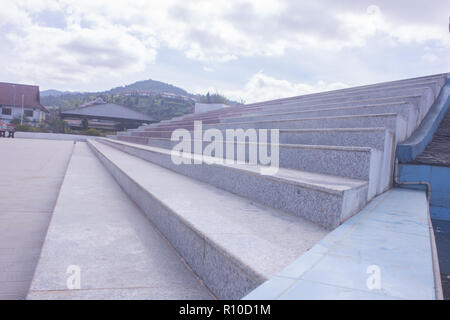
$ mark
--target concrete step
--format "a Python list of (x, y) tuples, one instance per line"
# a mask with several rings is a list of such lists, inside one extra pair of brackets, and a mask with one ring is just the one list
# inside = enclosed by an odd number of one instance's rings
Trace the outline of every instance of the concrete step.
[(277, 113), (261, 115), (257, 114), (237, 117), (220, 119), (220, 123), (245, 122), (269, 121), (280, 120), (285, 120), (312, 117), (337, 116), (352, 115), (374, 114), (391, 113), (396, 113), (404, 117), (407, 121), (407, 132), (408, 136), (414, 131), (418, 124), (419, 111), (417, 107), (409, 103), (396, 103), (392, 104), (368, 105), (364, 106), (332, 108), (316, 110), (309, 110), (281, 113)]
[[(181, 175), (96, 141), (88, 141), (91, 147), (122, 188), (146, 214), (157, 228), (179, 253), (208, 288), (220, 299), (240, 299), (254, 288), (278, 272), (311, 247), (328, 233), (328, 231), (302, 218), (286, 214), (280, 211), (271, 209), (212, 186)], [(251, 184), (246, 186), (252, 188)]]
[[(214, 297), (182, 260), (172, 246), (166, 241), (143, 213), (123, 191), (85, 142), (78, 142), (75, 146), (57, 201), (29, 293), (28, 299), (151, 299), (214, 299)], [(72, 265), (79, 268), (80, 282), (79, 289), (67, 287), (73, 269), (68, 269)]]
[(407, 124), (405, 119), (401, 116), (394, 113), (387, 113), (385, 114), (372, 114), (364, 115), (342, 116), (320, 117), (303, 118), (286, 120), (249, 122), (237, 122), (228, 124), (224, 123), (213, 125), (207, 125), (203, 126), (203, 130), (206, 130), (210, 128), (227, 129), (240, 128), (246, 130), (251, 128), (260, 129), (308, 129), (331, 128), (340, 128), (383, 127), (393, 132), (396, 140), (396, 142), (403, 141), (407, 135)]
[(382, 97), (364, 100), (360, 100), (343, 102), (333, 102), (333, 101), (324, 103), (318, 102), (297, 102), (290, 104), (283, 104), (272, 106), (254, 106), (234, 108), (234, 110), (219, 114), (218, 113), (192, 114), (185, 115), (183, 118), (175, 119), (165, 123), (156, 124), (150, 128), (158, 127), (159, 125), (174, 124), (183, 124), (188, 121), (197, 120), (211, 120), (224, 119), (232, 117), (246, 116), (261, 115), (277, 113), (302, 111), (351, 107), (386, 104), (393, 103), (401, 104), (402, 103), (410, 103), (418, 107), (426, 105), (425, 97), (418, 94), (394, 97)]
[(333, 97), (345, 95), (352, 95), (356, 93), (374, 91), (397, 90), (408, 87), (413, 87), (426, 86), (430, 85), (435, 88), (440, 86), (442, 87), (445, 82), (446, 74), (441, 74), (425, 79), (408, 79), (401, 81), (388, 82), (358, 87), (354, 87), (326, 92), (322, 92), (299, 96), (277, 99), (269, 101), (259, 102), (247, 105), (248, 106), (265, 105), (287, 103), (294, 101), (318, 99), (328, 97)]
[[(202, 129), (213, 128), (217, 128), (223, 131), (227, 129), (240, 128), (246, 130), (250, 128), (259, 129), (265, 128), (270, 129), (290, 130), (321, 129), (334, 128), (332, 129), (349, 128), (370, 128), (383, 127), (393, 132), (397, 142), (404, 140), (407, 135), (407, 127), (406, 120), (402, 117), (395, 114), (381, 114), (377, 115), (365, 115), (347, 116), (309, 118), (286, 120), (236, 123), (211, 125), (206, 126)], [(174, 129), (180, 129), (177, 125), (176, 127), (167, 127), (167, 131), (149, 130), (133, 133), (134, 137), (170, 138)], [(125, 140), (129, 141), (146, 144), (148, 140), (142, 139), (133, 140)], [(185, 125), (180, 127), (189, 130), (193, 130), (193, 125)], [(124, 135), (118, 133), (118, 139), (121, 139)]]
[[(266, 151), (274, 153), (274, 148), (278, 148), (279, 166), (282, 168), (292, 169), (333, 175), (346, 177), (368, 181), (372, 170), (377, 170), (371, 174), (381, 175), (377, 169), (381, 164), (383, 150), (379, 150), (366, 147), (335, 146), (291, 144), (269, 144), (244, 142), (222, 141), (218, 140), (213, 143), (208, 141), (194, 140), (182, 140), (189, 146), (189, 150), (184, 151), (202, 154), (207, 150), (211, 149), (211, 156), (224, 158), (254, 164), (261, 163), (260, 159), (261, 147)], [(173, 141), (169, 139), (149, 139), (146, 144), (154, 147), (172, 150), (176, 145), (179, 145), (181, 140)], [(216, 149), (220, 150), (218, 155)]]
[[(360, 87), (344, 89), (329, 92), (325, 92), (313, 94), (268, 101), (261, 103), (248, 104), (243, 107), (229, 108), (226, 110), (219, 110), (213, 111), (200, 115), (187, 115), (182, 118), (199, 117), (206, 117), (214, 115), (224, 115), (245, 109), (258, 108), (283, 107), (284, 105), (308, 103), (310, 104), (319, 101), (323, 102), (328, 100), (341, 99), (337, 101), (343, 102), (341, 98), (348, 97), (346, 98), (357, 97), (359, 101), (361, 99), (360, 95), (370, 93), (375, 94), (375, 97), (382, 98), (386, 96), (392, 96), (391, 93), (394, 92), (393, 96), (401, 96), (400, 92), (415, 90), (419, 90), (427, 88), (431, 89), (434, 99), (439, 94), (440, 90), (445, 83), (445, 75), (437, 75), (430, 78), (407, 80), (396, 83), (384, 83)], [(383, 92), (381, 96), (379, 92)]]
[[(324, 129), (285, 129), (279, 130), (279, 144), (286, 144), (322, 145), (335, 146), (367, 147), (380, 150), (384, 150), (385, 146), (385, 141), (393, 138), (393, 133), (385, 128), (328, 128)], [(164, 148), (172, 148), (174, 144), (170, 139), (172, 131), (167, 131), (168, 138), (164, 137), (160, 138), (146, 137), (128, 136), (129, 140), (124, 139), (123, 141), (138, 143)], [(270, 142), (270, 134), (268, 137)]]
[(214, 158), (192, 154), (172, 155), (170, 150), (134, 144), (115, 140), (101, 139), (102, 143), (166, 168), (238, 195), (282, 211), (305, 218), (327, 228), (333, 228), (352, 215), (358, 212), (366, 203), (368, 196), (368, 182), (366, 181), (309, 172), (280, 168), (276, 169), (265, 166), (235, 163), (214, 162)]
[(379, 194), (392, 187), (393, 166), (395, 155), (395, 144), (393, 133), (389, 130), (382, 128), (333, 128), (329, 129), (312, 129), (290, 130), (280, 130), (279, 135), (279, 141), (283, 144), (303, 144), (322, 145), (345, 146), (363, 146), (382, 151), (382, 163), (380, 171), (381, 172), (378, 183), (379, 187), (377, 193)]
[[(274, 277), (244, 298), (244, 300), (325, 300), (427, 300), (442, 299), (439, 278), (439, 264), (434, 246), (433, 226), (429, 217), (429, 205), (425, 191), (394, 188), (376, 198), (359, 213), (330, 233), (306, 253)], [(371, 274), (380, 274), (378, 287), (368, 285), (369, 266), (378, 269)]]
[[(352, 95), (348, 97), (339, 97), (326, 99), (316, 100), (322, 104), (326, 103), (339, 102), (343, 103), (361, 101), (386, 97), (390, 97), (391, 98), (418, 95), (420, 96), (419, 108), (420, 110), (420, 116), (419, 118), (421, 121), (435, 100), (435, 96), (433, 90), (429, 87), (422, 87), (418, 88), (414, 88), (406, 90), (398, 91), (391, 91), (393, 92), (386, 91), (378, 92), (370, 94), (364, 94)], [(287, 106), (292, 107), (298, 105), (295, 103), (290, 104), (284, 104), (277, 107), (285, 107)], [(308, 104), (313, 101), (307, 101)], [(306, 102), (302, 102), (303, 105)]]
[[(403, 141), (407, 135), (407, 122), (402, 116), (395, 114), (387, 113), (389, 114), (375, 114), (347, 116), (317, 117), (270, 121), (246, 122), (223, 123), (206, 125), (202, 126), (204, 130), (212, 128), (216, 128), (220, 130), (231, 129), (297, 129), (343, 128), (364, 128), (383, 127), (390, 130), (395, 134), (396, 142)], [(158, 128), (158, 130), (149, 130), (133, 133), (133, 136), (150, 137), (164, 137), (168, 138), (172, 135), (168, 134), (174, 130), (179, 129), (194, 130), (194, 125), (168, 126), (164, 128)]]
[[(341, 107), (350, 103), (362, 105), (366, 104), (366, 101), (389, 98), (391, 99), (408, 97), (412, 96), (419, 97), (418, 106), (420, 111), (419, 118), (421, 121), (431, 106), (435, 99), (435, 95), (433, 89), (429, 87), (408, 88), (408, 89), (392, 91), (388, 90), (378, 91), (367, 93), (361, 93), (336, 97), (323, 98), (311, 100), (305, 100), (295, 101), (288, 103), (264, 106), (260, 106), (259, 111), (252, 110), (255, 112), (261, 112), (272, 113), (276, 108), (277, 112), (291, 111), (295, 111), (295, 109), (302, 109), (309, 106), (312, 110), (317, 109), (324, 105), (335, 104), (337, 108)], [(251, 109), (247, 109), (249, 112)]]
[[(315, 149), (318, 146), (330, 146), (336, 150), (333, 146), (364, 147), (373, 149), (372, 153), (381, 159), (381, 164), (378, 182), (371, 180), (369, 189), (372, 190), (372, 185), (377, 183), (378, 187), (376, 193), (378, 194), (383, 192), (392, 186), (392, 168), (394, 153), (394, 142), (392, 132), (383, 128), (363, 128), (349, 129), (346, 128), (342, 129), (314, 129), (292, 130), (280, 130), (279, 134), (280, 150), (280, 159), (284, 158), (283, 148), (285, 144), (292, 145), (313, 145)], [(170, 149), (179, 143), (178, 141), (172, 141), (168, 138), (125, 137), (120, 137), (120, 140), (133, 143), (139, 143), (156, 147)], [(203, 142), (203, 150), (210, 142)], [(248, 160), (248, 146), (246, 146), (246, 160)], [(302, 159), (302, 154), (298, 153), (297, 159)], [(350, 169), (352, 167), (351, 162), (346, 164)], [(279, 165), (284, 166), (283, 159)], [(373, 193), (369, 191), (369, 199)], [(321, 160), (328, 161), (328, 157)], [(171, 132), (166, 133), (170, 137)], [(192, 146), (190, 150), (195, 150)], [(238, 154), (235, 150), (234, 155)], [(328, 153), (329, 157), (332, 154)]]
[[(392, 102), (399, 102), (397, 98), (404, 98), (402, 102), (408, 102), (417, 104), (420, 110), (420, 119), (421, 121), (445, 82), (446, 74), (428, 77), (384, 83), (379, 84), (315, 94), (275, 100), (257, 104), (252, 104), (241, 107), (234, 107), (221, 110), (217, 110), (201, 114), (191, 114), (180, 117), (164, 123), (182, 123), (186, 120), (230, 117), (235, 117), (249, 112), (268, 113), (274, 113), (272, 108), (276, 108), (278, 112), (289, 112), (294, 111), (298, 108), (307, 107), (316, 109), (325, 105), (340, 107), (355, 105), (363, 101), (367, 101), (367, 103), (378, 104)], [(368, 94), (372, 94), (372, 97), (361, 98), (361, 94)], [(160, 126), (153, 124), (150, 128)]]

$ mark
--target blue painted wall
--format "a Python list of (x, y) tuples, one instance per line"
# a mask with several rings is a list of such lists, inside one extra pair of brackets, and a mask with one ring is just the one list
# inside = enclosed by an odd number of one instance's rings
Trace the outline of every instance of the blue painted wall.
[[(428, 182), (431, 186), (430, 211), (431, 216), (433, 219), (446, 220), (450, 221), (450, 167), (445, 167), (425, 165), (399, 164), (399, 182), (416, 182), (421, 181)], [(401, 185), (402, 188), (420, 189), (425, 190), (426, 186)]]

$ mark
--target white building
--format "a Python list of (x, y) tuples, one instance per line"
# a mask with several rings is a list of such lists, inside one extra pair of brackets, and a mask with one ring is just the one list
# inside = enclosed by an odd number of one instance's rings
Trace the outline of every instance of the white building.
[(22, 115), (32, 122), (38, 123), (39, 122), (45, 120), (45, 116), (50, 112), (40, 103), (40, 95), (38, 86), (18, 84), (6, 83), (0, 82), (0, 120), (7, 122), (15, 118), (21, 118)]

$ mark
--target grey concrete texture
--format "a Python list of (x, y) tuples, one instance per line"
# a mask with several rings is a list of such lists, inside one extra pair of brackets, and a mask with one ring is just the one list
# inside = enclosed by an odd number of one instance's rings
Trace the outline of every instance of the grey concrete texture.
[(252, 201), (215, 188), (210, 185), (180, 175), (101, 143), (91, 141), (89, 144), (123, 189), (147, 215), (159, 230), (179, 252), (190, 266), (216, 296), (222, 299), (239, 299), (265, 280), (269, 278), (304, 252), (323, 237), (328, 231), (304, 219), (262, 206)]
[(410, 90), (415, 90), (425, 88), (429, 88), (436, 97), (439, 90), (445, 83), (445, 76), (441, 74), (438, 78), (424, 81), (416, 81), (400, 83), (383, 83), (379, 85), (371, 85), (364, 87), (359, 87), (319, 93), (294, 97), (263, 102), (252, 104), (248, 106), (256, 106), (261, 105), (265, 106), (277, 104), (283, 104), (302, 101), (312, 101), (322, 99), (345, 98), (345, 97), (354, 96), (370, 95), (374, 98), (382, 92), (391, 92), (395, 94), (397, 92), (406, 92)]
[(287, 104), (279, 104), (265, 107), (261, 106), (245, 106), (237, 108), (232, 112), (221, 114), (205, 114), (204, 116), (200, 116), (192, 114), (188, 114), (177, 120), (173, 119), (169, 121), (152, 124), (152, 126), (142, 127), (139, 129), (149, 129), (157, 127), (161, 124), (176, 123), (182, 123), (196, 119), (200, 119), (204, 120), (222, 118), (220, 119), (232, 118), (242, 116), (246, 116), (263, 115), (277, 113), (283, 113), (313, 110), (358, 107), (373, 105), (398, 104), (410, 103), (418, 107), (422, 96), (418, 93), (406, 96), (391, 97), (387, 96), (364, 100), (341, 102), (329, 102), (321, 103), (320, 101), (303, 103), (299, 102)]
[(36, 139), (55, 140), (86, 141), (88, 137), (89, 138), (91, 139), (95, 139), (95, 137), (83, 135), (66, 134), (58, 133), (53, 133), (31, 132), (16, 132), (15, 134), (15, 138)]
[(409, 103), (405, 103), (401, 104), (373, 105), (358, 107), (351, 107), (303, 111), (299, 111), (286, 113), (278, 113), (263, 115), (244, 116), (233, 118), (227, 118), (219, 120), (222, 123), (240, 122), (265, 121), (296, 119), (306, 117), (338, 116), (345, 115), (379, 114), (384, 113), (396, 113), (404, 117), (407, 121), (407, 127), (408, 135), (410, 135), (418, 125), (419, 111), (417, 107)]
[[(220, 145), (223, 151), (223, 158), (234, 160), (239, 160), (252, 163), (259, 163), (260, 155), (260, 151), (259, 146), (264, 146), (270, 152), (275, 146), (279, 151), (279, 167), (340, 176), (356, 179), (368, 180), (370, 174), (371, 166), (377, 166), (381, 164), (370, 161), (374, 161), (372, 154), (378, 152), (370, 148), (362, 147), (331, 146), (315, 145), (301, 145), (275, 144), (277, 145), (259, 143), (222, 141), (216, 141), (215, 143)], [(168, 139), (148, 139), (146, 145), (167, 149), (171, 149), (181, 142)], [(191, 152), (198, 153), (202, 153), (211, 142), (197, 140), (188, 140)], [(231, 158), (227, 151), (233, 149), (233, 155)], [(201, 150), (196, 150), (195, 144), (201, 145)], [(249, 155), (256, 155), (255, 160)], [(129, 142), (137, 142), (130, 138)], [(214, 151), (211, 156), (217, 156)], [(240, 153), (244, 156), (239, 159)], [(123, 141), (127, 141), (127, 139), (119, 139)]]
[[(311, 94), (299, 96), (285, 98), (268, 101), (252, 103), (244, 106), (245, 109), (261, 106), (265, 106), (295, 103), (305, 100), (310, 100), (314, 98), (320, 98), (344, 95), (350, 95), (370, 89), (379, 91), (391, 87), (399, 87), (407, 85), (418, 84), (426, 85), (429, 83), (436, 83), (441, 87), (445, 82), (445, 73), (428, 77), (423, 77), (419, 78), (394, 81), (349, 88)], [(232, 108), (230, 109), (235, 110), (243, 109), (239, 107)], [(194, 115), (188, 115), (180, 118), (186, 118)], [(212, 112), (208, 114), (220, 114), (217, 112)]]
[[(221, 114), (215, 113), (207, 113), (201, 116), (188, 115), (181, 119), (181, 121), (189, 119), (200, 118), (207, 119), (209, 116), (213, 118), (218, 116), (227, 117), (237, 117), (241, 112), (264, 114), (272, 113), (276, 110), (279, 112), (288, 112), (299, 111), (303, 109), (317, 110), (324, 108), (331, 108), (354, 107), (363, 105), (405, 102), (415, 102), (425, 109), (430, 107), (429, 102), (433, 101), (442, 87), (440, 82), (438, 85), (434, 84), (430, 86), (422, 87), (410, 86), (405, 89), (393, 88), (387, 88), (371, 90), (367, 93), (350, 92), (343, 95), (332, 95), (328, 96), (323, 93), (312, 99), (307, 99), (303, 96), (298, 97), (287, 102), (276, 102), (269, 104), (262, 103), (261, 105), (240, 107), (226, 113)], [(422, 96), (427, 97), (428, 104), (419, 103)]]
[[(346, 217), (356, 213), (363, 207), (368, 197), (368, 185), (366, 181), (302, 171), (279, 168), (277, 173), (273, 175), (265, 175), (260, 172), (261, 166), (236, 163), (232, 164), (215, 163), (211, 164), (175, 164), (172, 160), (170, 151), (168, 150), (104, 139), (100, 139), (101, 142), (137, 157), (182, 174), (268, 206), (277, 209), (305, 218), (327, 228), (333, 228), (340, 224)], [(181, 156), (201, 160), (200, 155), (190, 154)]]
[[(344, 89), (328, 92), (275, 100), (238, 107), (233, 107), (225, 112), (209, 112), (200, 116), (193, 114), (186, 115), (164, 123), (175, 123), (182, 122), (188, 119), (208, 119), (208, 117), (222, 117), (222, 118), (239, 116), (243, 112), (248, 114), (255, 113), (261, 115), (275, 112), (291, 112), (302, 109), (309, 110), (316, 110), (322, 108), (337, 108), (371, 104), (377, 104), (407, 102), (411, 103), (426, 111), (445, 83), (445, 74), (419, 79), (414, 79), (383, 83), (355, 88)], [(377, 97), (370, 97), (362, 100), (359, 96), (356, 100), (351, 99), (335, 101), (334, 99), (324, 100), (324, 98), (335, 97), (344, 94), (348, 96), (355, 96), (364, 91), (366, 92), (374, 89), (377, 93)], [(410, 89), (415, 88), (412, 94), (401, 92), (405, 87)], [(384, 91), (383, 96), (378, 94), (379, 91)], [(157, 123), (150, 127), (159, 127)], [(392, 97), (391, 91), (396, 92)], [(418, 93), (425, 94), (422, 96)]]
[(1, 152), (0, 163), (0, 283), (0, 300), (7, 299), (24, 299), (29, 288), (57, 197), (73, 147), (73, 142), (20, 139), (0, 139), (0, 148)]
[[(284, 129), (279, 131), (279, 142), (282, 144), (291, 144), (341, 146), (370, 147), (379, 150), (384, 150), (385, 135), (393, 136), (392, 132), (383, 128), (327, 128), (323, 129)], [(168, 138), (151, 138), (132, 136), (122, 136), (122, 135), (107, 137), (109, 138), (136, 143), (146, 144), (157, 147), (166, 148), (171, 148), (174, 143), (170, 141), (171, 133), (170, 130), (167, 134)], [(270, 134), (268, 137), (270, 143)]]
[[(84, 142), (77, 143), (62, 185), (45, 242), (27, 299), (210, 299), (215, 298), (183, 262), (174, 249), (160, 234), (141, 211), (119, 186)], [(80, 267), (80, 289), (68, 289), (67, 282), (71, 274), (66, 271), (71, 264)]]
[(206, 130), (210, 128), (229, 129), (238, 128), (247, 129), (251, 128), (258, 129), (307, 129), (330, 128), (364, 128), (383, 127), (394, 132), (395, 136), (397, 142), (403, 141), (407, 135), (407, 122), (403, 117), (394, 113), (395, 114), (379, 114), (363, 115), (345, 116), (323, 117), (306, 118), (274, 121), (246, 122), (234, 123), (230, 124), (210, 125), (204, 125), (202, 129)]
[[(375, 194), (381, 193), (388, 189), (392, 184), (392, 179), (393, 143), (393, 133), (383, 128), (369, 128), (367, 129), (324, 129), (284, 130), (280, 130), (280, 143), (285, 144), (303, 144), (302, 148), (305, 144), (309, 144), (319, 152), (320, 146), (330, 146), (332, 150), (339, 150), (338, 152), (347, 152), (334, 147), (335, 146), (347, 146), (368, 147), (372, 149), (372, 155), (375, 159), (370, 168), (374, 174), (375, 178), (370, 181), (370, 189), (375, 192), (369, 192), (369, 199)], [(330, 159), (329, 154), (326, 156), (321, 156), (313, 166), (309, 170), (316, 172), (327, 173), (351, 177), (358, 178), (355, 172), (351, 172), (355, 162), (345, 163), (340, 163), (341, 166), (337, 166), (338, 161), (333, 164), (327, 163)], [(134, 143), (140, 143), (156, 147), (169, 149), (178, 143), (167, 138), (120, 137), (119, 140)], [(290, 168), (300, 168), (299, 165), (304, 165), (302, 158), (301, 152), (286, 158), (283, 154), (284, 146), (280, 144), (280, 166)], [(312, 170), (313, 167), (320, 164), (321, 162), (325, 162), (325, 166), (332, 165), (340, 168), (336, 171), (322, 171)], [(246, 153), (246, 162), (249, 160), (247, 142), (245, 151)], [(287, 164), (285, 158), (294, 163)], [(204, 142), (203, 149), (208, 143)], [(373, 172), (376, 167), (380, 168)], [(372, 172), (369, 169), (366, 173)], [(357, 166), (361, 169), (362, 165)]]
[[(270, 280), (259, 287), (243, 299), (357, 299), (410, 299), (421, 300), (438, 299), (438, 284), (434, 278), (434, 263), (431, 243), (434, 242), (431, 232), (432, 228), (429, 218), (427, 198), (425, 191), (394, 188), (376, 198), (357, 215), (353, 217), (325, 237), (310, 250)], [(369, 276), (368, 265), (379, 269), (380, 281), (378, 287), (368, 286), (367, 280)]]
[[(300, 129), (353, 128), (368, 128), (383, 127), (393, 132), (397, 142), (402, 141), (407, 137), (407, 122), (402, 116), (395, 114), (372, 114), (370, 115), (336, 116), (332, 117), (320, 117), (270, 121), (246, 122), (203, 125), (203, 130), (214, 128), (221, 130), (232, 129), (281, 129)], [(152, 131), (150, 130), (132, 133), (133, 136), (148, 137), (163, 137), (170, 138), (170, 132), (175, 129), (184, 128), (188, 130), (193, 130), (193, 125), (184, 125), (182, 126), (171, 126), (164, 128), (168, 131)]]

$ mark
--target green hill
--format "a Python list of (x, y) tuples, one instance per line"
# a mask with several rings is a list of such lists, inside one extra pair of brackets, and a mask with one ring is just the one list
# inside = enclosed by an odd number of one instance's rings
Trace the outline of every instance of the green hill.
[[(129, 85), (114, 88), (107, 91), (99, 92), (72, 92), (53, 90), (45, 90), (41, 92), (41, 103), (49, 109), (56, 109), (65, 110), (77, 107), (82, 104), (100, 97), (105, 101), (119, 104), (149, 115), (160, 120), (166, 119), (192, 112), (195, 102), (193, 99), (194, 95), (189, 93), (183, 89), (166, 83), (149, 79), (150, 80), (139, 81)], [(155, 94), (150, 96), (130, 95), (123, 95), (124, 92), (129, 92), (131, 91), (150, 91)], [(179, 97), (170, 97), (162, 96), (161, 93), (169, 93), (177, 95)], [(183, 98), (180, 96), (189, 97), (190, 99)]]

